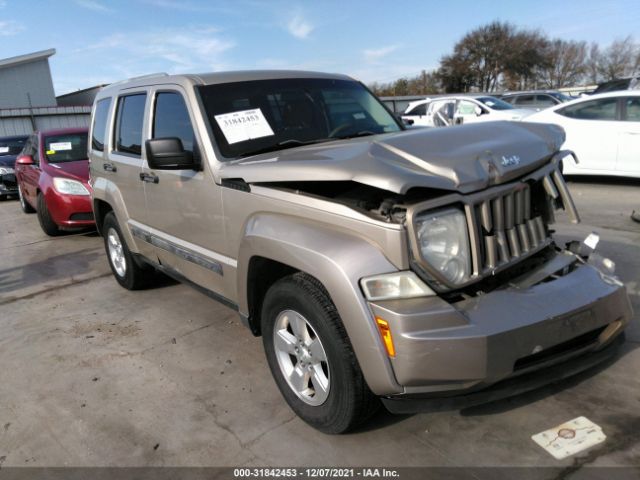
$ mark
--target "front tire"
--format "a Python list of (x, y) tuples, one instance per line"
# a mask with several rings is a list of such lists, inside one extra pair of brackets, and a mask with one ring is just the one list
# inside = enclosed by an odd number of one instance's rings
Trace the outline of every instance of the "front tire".
[(379, 408), (379, 401), (367, 386), (341, 320), (335, 307), (321, 284), (306, 274), (298, 273), (279, 280), (268, 291), (265, 297), (261, 316), (263, 343), (270, 368), (277, 385), (288, 404), (300, 418), (315, 428), (325, 433), (335, 434), (347, 432), (367, 420)]
[(57, 224), (53, 220), (48, 209), (43, 193), (38, 193), (37, 200), (37, 215), (40, 225), (42, 229), (47, 235), (52, 236), (56, 236), (60, 235), (60, 230)]
[(104, 237), (105, 248), (109, 264), (113, 274), (118, 283), (123, 287), (129, 290), (136, 290), (150, 287), (156, 277), (154, 268), (150, 266), (138, 263), (131, 253), (129, 249), (113, 212), (109, 212), (105, 217), (102, 230)]

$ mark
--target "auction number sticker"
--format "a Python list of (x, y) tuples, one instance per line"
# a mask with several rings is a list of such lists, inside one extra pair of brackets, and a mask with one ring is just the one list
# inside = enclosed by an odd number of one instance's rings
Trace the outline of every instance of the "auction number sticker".
[(71, 142), (58, 142), (56, 143), (51, 143), (49, 146), (49, 151), (55, 151), (53, 152), (61, 151), (65, 151), (72, 150), (72, 146)]
[(8, 153), (9, 151), (9, 147), (7, 146), (0, 146), (0, 153)]
[(215, 118), (223, 133), (228, 143), (232, 144), (248, 140), (274, 135), (274, 133), (259, 107), (256, 109), (240, 111), (224, 114), (216, 115)]

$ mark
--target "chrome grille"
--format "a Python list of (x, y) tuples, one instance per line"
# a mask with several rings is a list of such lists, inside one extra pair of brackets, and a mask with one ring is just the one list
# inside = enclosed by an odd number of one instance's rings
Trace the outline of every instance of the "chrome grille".
[[(455, 193), (411, 205), (407, 210), (407, 222), (410, 242), (416, 269), (429, 280), (443, 290), (461, 288), (507, 269), (552, 244), (551, 232), (547, 226), (555, 222), (555, 209), (563, 208), (573, 223), (579, 223), (579, 216), (559, 169), (560, 160), (570, 152), (561, 151), (546, 165), (513, 182), (493, 186), (481, 191), (465, 194)], [(471, 250), (472, 272), (468, 281), (463, 284), (453, 284), (423, 258), (419, 247), (415, 221), (421, 213), (452, 206), (462, 207), (466, 215)]]
[(517, 184), (507, 191), (503, 190), (475, 204), (476, 220), (479, 232), (478, 266), (481, 274), (507, 264), (527, 254), (540, 249), (551, 242), (548, 224), (554, 222), (554, 212), (557, 199), (568, 192), (560, 173), (554, 170), (545, 174), (539, 178)]

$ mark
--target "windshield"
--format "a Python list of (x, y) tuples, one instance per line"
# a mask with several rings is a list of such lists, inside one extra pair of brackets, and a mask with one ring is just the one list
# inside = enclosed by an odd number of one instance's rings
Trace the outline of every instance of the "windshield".
[(0, 156), (11, 155), (17, 155), (21, 152), (28, 137), (19, 137), (0, 139)]
[(475, 99), (479, 101), (491, 109), (496, 110), (507, 110), (514, 109), (513, 105), (494, 97), (489, 96), (485, 97), (479, 97)]
[(88, 135), (86, 131), (79, 133), (74, 133), (46, 136), (44, 140), (46, 157), (49, 163), (60, 163), (78, 161), (87, 159), (87, 145)]
[(261, 80), (202, 86), (198, 87), (214, 136), (223, 156), (229, 158), (244, 157), (260, 153), (337, 139), (401, 131), (400, 125), (379, 100), (360, 84), (354, 81), (330, 79), (298, 79)]

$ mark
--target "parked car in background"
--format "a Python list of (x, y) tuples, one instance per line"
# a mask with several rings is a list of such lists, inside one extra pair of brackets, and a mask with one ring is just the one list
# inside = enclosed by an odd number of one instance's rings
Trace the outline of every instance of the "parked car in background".
[(17, 159), (15, 168), (21, 207), (26, 214), (36, 212), (43, 231), (50, 236), (58, 235), (61, 230), (92, 226), (94, 223), (91, 200), (91, 187), (89, 183), (89, 168), (87, 154), (87, 144), (88, 128), (75, 128), (36, 132), (30, 136)]
[(427, 99), (411, 103), (402, 116), (403, 120), (409, 119), (414, 121), (414, 125), (433, 126), (446, 126), (470, 123), (505, 120), (520, 120), (534, 111), (529, 109), (516, 109), (511, 105), (495, 97), (486, 95), (466, 95), (462, 96), (450, 96)]
[(590, 174), (640, 177), (640, 91), (618, 91), (603, 94), (588, 96), (538, 112), (526, 118), (526, 122), (542, 122), (560, 125), (566, 131), (566, 140), (562, 148), (574, 151), (576, 156), (575, 161), (568, 157), (564, 161), (564, 174)]
[(0, 137), (0, 200), (4, 200), (11, 195), (17, 195), (18, 192), (14, 169), (16, 157), (23, 148), (28, 136), (25, 135), (21, 136)]
[(504, 101), (518, 108), (540, 110), (573, 100), (573, 98), (558, 91), (552, 90), (546, 90), (544, 91), (533, 91), (507, 92), (500, 95), (499, 98)]
[(634, 77), (630, 77), (608, 81), (600, 84), (598, 86), (591, 94), (597, 94), (615, 91), (628, 90), (633, 90), (640, 89), (640, 76), (636, 76)]

